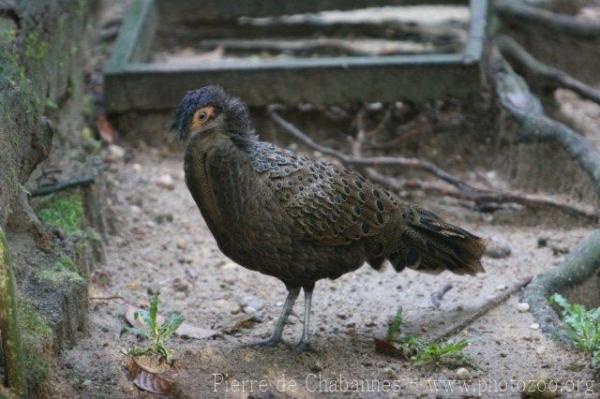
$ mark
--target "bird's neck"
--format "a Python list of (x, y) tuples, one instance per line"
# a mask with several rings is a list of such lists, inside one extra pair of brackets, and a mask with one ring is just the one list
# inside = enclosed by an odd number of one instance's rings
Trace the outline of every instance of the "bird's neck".
[(221, 131), (215, 131), (203, 136), (192, 137), (188, 143), (185, 153), (184, 166), (186, 183), (208, 226), (215, 236), (218, 242), (226, 239), (226, 232), (220, 231), (231, 222), (228, 218), (235, 212), (223, 212), (221, 207), (227, 207), (231, 211), (232, 202), (231, 197), (235, 195), (236, 181), (242, 174), (239, 169), (243, 167), (244, 163), (242, 154), (244, 151), (240, 145), (232, 140), (231, 136)]

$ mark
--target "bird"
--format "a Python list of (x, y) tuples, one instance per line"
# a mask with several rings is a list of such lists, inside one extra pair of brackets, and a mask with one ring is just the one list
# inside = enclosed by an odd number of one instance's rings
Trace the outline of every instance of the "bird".
[(247, 105), (240, 99), (227, 93), (221, 86), (209, 85), (186, 93), (176, 108), (170, 129), (185, 146), (183, 160), (186, 185), (222, 253), (241, 266), (280, 279), (287, 289), (287, 297), (280, 315), (269, 338), (255, 344), (272, 347), (282, 341), (282, 331), (300, 291), (304, 291), (304, 321), (302, 335), (296, 347), (300, 351), (310, 350), (310, 321), (312, 294), (317, 281), (328, 278), (333, 280), (362, 266), (365, 262), (380, 271), (387, 260), (398, 273), (408, 268), (427, 273), (438, 274), (445, 270), (461, 275), (472, 275), (482, 272), (481, 257), (485, 249), (485, 240), (457, 226), (447, 223), (431, 212), (401, 200), (398, 195), (374, 184), (357, 172), (325, 160), (294, 152), (260, 140), (253, 126)]

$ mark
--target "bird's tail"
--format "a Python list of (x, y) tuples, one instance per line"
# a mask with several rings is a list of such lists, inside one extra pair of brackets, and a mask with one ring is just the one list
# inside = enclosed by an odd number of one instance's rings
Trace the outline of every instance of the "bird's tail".
[(389, 251), (387, 257), (397, 272), (401, 271), (406, 267), (429, 273), (439, 273), (445, 270), (462, 275), (466, 274), (473, 275), (480, 272), (484, 272), (480, 259), (485, 249), (485, 240), (478, 237), (459, 227), (446, 223), (434, 214), (413, 206), (402, 209), (399, 216), (402, 220), (401, 225), (401, 234), (400, 238)]

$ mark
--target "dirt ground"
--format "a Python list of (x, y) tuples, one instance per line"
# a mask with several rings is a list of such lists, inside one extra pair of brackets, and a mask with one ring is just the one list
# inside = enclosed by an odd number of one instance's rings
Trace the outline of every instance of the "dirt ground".
[[(438, 276), (419, 274), (410, 270), (398, 274), (390, 267), (379, 273), (366, 266), (335, 281), (321, 281), (317, 284), (313, 304), (314, 353), (296, 354), (291, 346), (272, 348), (244, 348), (243, 344), (268, 336), (285, 297), (285, 287), (277, 280), (240, 267), (221, 254), (184, 184), (181, 153), (165, 153), (155, 148), (126, 147), (125, 161), (113, 162), (108, 175), (116, 196), (112, 205), (117, 225), (109, 246), (107, 264), (97, 270), (91, 292), (90, 336), (63, 355), (64, 369), (82, 397), (146, 397), (126, 378), (125, 357), (121, 352), (135, 343), (135, 338), (118, 336), (123, 327), (126, 304), (121, 300), (97, 300), (93, 298), (118, 295), (131, 305), (142, 306), (148, 302), (148, 292), (161, 292), (161, 313), (173, 310), (181, 311), (189, 324), (223, 331), (235, 324), (243, 314), (242, 306), (249, 304), (257, 310), (258, 323), (232, 334), (225, 333), (205, 340), (174, 339), (170, 344), (181, 367), (178, 385), (178, 397), (320, 397), (327, 390), (341, 390), (338, 396), (386, 397), (390, 394), (373, 384), (353, 391), (345, 385), (353, 380), (390, 382), (400, 397), (518, 396), (517, 391), (527, 380), (548, 377), (557, 383), (557, 389), (568, 392), (565, 397), (591, 396), (592, 375), (587, 371), (568, 371), (582, 362), (582, 358), (545, 337), (531, 326), (535, 321), (530, 314), (517, 311), (518, 294), (452, 338), (467, 338), (470, 343), (466, 351), (478, 365), (470, 382), (457, 381), (455, 372), (447, 369), (432, 373), (416, 368), (407, 362), (375, 353), (374, 338), (385, 334), (389, 322), (399, 307), (403, 307), (407, 332), (425, 336), (447, 328), (494, 297), (528, 277), (557, 265), (564, 255), (555, 255), (556, 250), (569, 248), (588, 234), (586, 229), (517, 228), (495, 225), (492, 218), (444, 203), (425, 203), (452, 221), (511, 247), (511, 256), (498, 259), (485, 257), (483, 263), (488, 273), (477, 277), (459, 277), (446, 272)], [(430, 294), (449, 282), (455, 287), (446, 294), (439, 310), (432, 306)], [(292, 324), (286, 328), (284, 337), (291, 345), (299, 338), (302, 323), (292, 315)], [(538, 248), (538, 237), (551, 237), (554, 247)], [(300, 298), (295, 309), (300, 315), (303, 303)]]

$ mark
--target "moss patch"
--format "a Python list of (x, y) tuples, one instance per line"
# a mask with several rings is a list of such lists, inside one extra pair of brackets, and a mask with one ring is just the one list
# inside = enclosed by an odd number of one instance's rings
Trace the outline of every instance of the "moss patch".
[(86, 282), (79, 273), (78, 267), (70, 257), (62, 257), (50, 267), (41, 267), (38, 272), (38, 277), (42, 279), (58, 283), (66, 281), (71, 282)]
[(80, 194), (77, 192), (74, 193), (62, 194), (55, 195), (42, 202), (37, 208), (36, 212), (38, 216), (43, 222), (49, 226), (57, 228), (70, 235), (83, 235), (82, 224), (84, 213), (83, 202)]
[(22, 299), (18, 302), (19, 323), (21, 328), (24, 351), (24, 358), (27, 375), (27, 381), (30, 388), (34, 387), (40, 383), (46, 378), (48, 371), (48, 367), (43, 358), (49, 351), (51, 344), (51, 337), (52, 331), (46, 320), (33, 305)]

